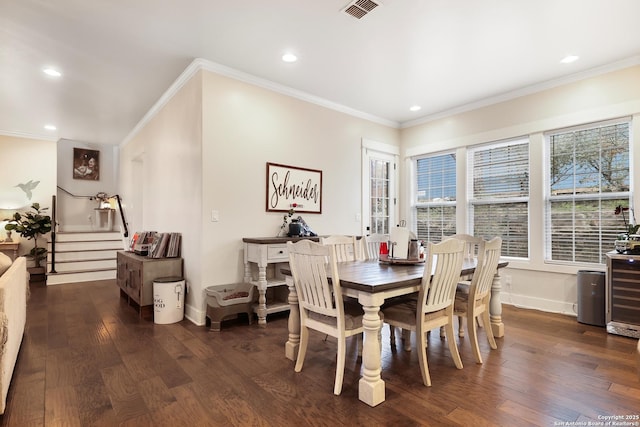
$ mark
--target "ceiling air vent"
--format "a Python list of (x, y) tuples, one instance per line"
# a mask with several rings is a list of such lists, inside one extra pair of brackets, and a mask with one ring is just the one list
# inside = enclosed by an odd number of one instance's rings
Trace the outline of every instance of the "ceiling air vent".
[(358, 19), (362, 18), (372, 11), (377, 7), (382, 4), (379, 2), (375, 2), (371, 0), (355, 0), (348, 4), (343, 10), (347, 14), (352, 16)]

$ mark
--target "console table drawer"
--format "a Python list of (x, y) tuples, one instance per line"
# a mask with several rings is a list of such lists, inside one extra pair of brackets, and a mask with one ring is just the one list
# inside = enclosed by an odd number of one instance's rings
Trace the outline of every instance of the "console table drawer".
[(288, 261), (288, 252), (285, 244), (279, 244), (277, 245), (268, 245), (267, 250), (267, 258), (269, 262), (276, 261)]

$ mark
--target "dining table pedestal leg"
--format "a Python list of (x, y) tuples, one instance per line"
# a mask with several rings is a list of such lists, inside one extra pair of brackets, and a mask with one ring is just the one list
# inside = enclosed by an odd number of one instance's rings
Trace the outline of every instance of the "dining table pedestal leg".
[(297, 357), (300, 340), (300, 316), (297, 293), (291, 276), (287, 276), (285, 278), (289, 291), (288, 301), (290, 305), (290, 311), (288, 321), (288, 340), (285, 344), (285, 356), (289, 359), (295, 361)]
[(500, 294), (501, 290), (501, 279), (498, 270), (494, 276), (491, 289), (490, 308), (490, 321), (493, 334), (496, 338), (504, 337), (504, 324), (502, 321), (502, 310)]
[(362, 367), (363, 375), (359, 382), (359, 399), (370, 406), (375, 406), (381, 403), (385, 400), (385, 384), (381, 377), (381, 350), (379, 334), (382, 326), (382, 322), (379, 316), (379, 312), (381, 301), (376, 305), (372, 305), (372, 302), (367, 298), (368, 301), (360, 301), (363, 306), (364, 314), (363, 319), (364, 339), (363, 348)]

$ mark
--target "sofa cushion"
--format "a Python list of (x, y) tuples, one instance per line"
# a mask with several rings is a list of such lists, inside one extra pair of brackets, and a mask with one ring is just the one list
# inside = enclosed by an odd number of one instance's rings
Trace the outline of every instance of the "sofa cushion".
[(0, 277), (7, 270), (8, 270), (12, 263), (12, 259), (4, 253), (0, 252)]

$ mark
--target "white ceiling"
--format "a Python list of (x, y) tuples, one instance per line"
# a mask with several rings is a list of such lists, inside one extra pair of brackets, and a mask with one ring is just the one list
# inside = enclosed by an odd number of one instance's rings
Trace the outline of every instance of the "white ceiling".
[[(448, 111), (552, 84), (556, 81), (640, 62), (640, 0), (382, 0), (383, 4), (360, 21), (340, 11), (349, 0), (124, 0), (0, 0), (0, 133), (48, 139), (66, 138), (91, 143), (120, 144), (194, 58), (202, 58), (361, 112), (396, 126), (405, 126)], [(41, 73), (44, 66), (55, 66), (63, 72), (63, 77), (55, 80)], [(285, 51), (295, 51), (300, 61), (289, 65), (279, 59)], [(580, 55), (580, 60), (571, 64), (560, 64), (560, 59), (568, 54)], [(59, 128), (51, 133), (42, 128), (49, 122)], [(408, 111), (414, 103), (423, 106), (419, 112)]]

